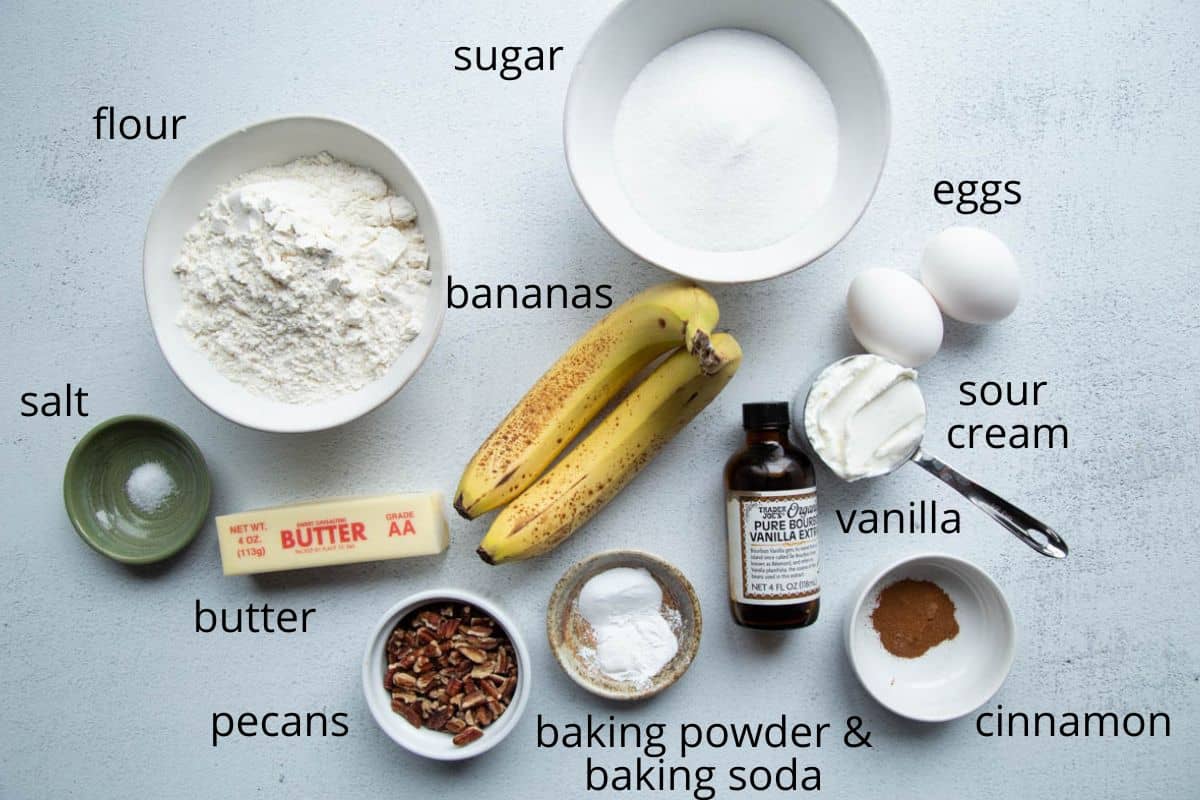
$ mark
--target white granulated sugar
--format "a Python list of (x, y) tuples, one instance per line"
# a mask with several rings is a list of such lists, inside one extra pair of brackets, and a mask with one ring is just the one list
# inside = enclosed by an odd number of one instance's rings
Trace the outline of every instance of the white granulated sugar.
[(315, 403), (354, 391), (382, 375), (419, 333), (431, 275), (424, 238), (416, 223), (416, 210), (406, 198), (390, 193), (386, 182), (377, 174), (323, 154), (245, 173), (219, 190), (186, 237), (175, 271), (182, 283), (184, 303), (177, 322), (222, 374), (262, 396), (291, 403)]
[(596, 648), (584, 648), (579, 652), (582, 658), (613, 680), (632, 683), (639, 688), (644, 688), (675, 655), (678, 649), (678, 640), (675, 631), (679, 623), (677, 615), (670, 621), (663, 613), (663, 597), (660, 585), (647, 569), (618, 567), (595, 575), (581, 589), (577, 603), (579, 612), (592, 628)]
[(614, 126), (614, 153), (619, 180), (633, 207), (648, 225), (677, 244), (709, 251), (751, 250), (774, 244), (794, 234), (823, 206), (834, 184), (838, 158), (838, 122), (832, 99), (820, 78), (799, 55), (773, 38), (746, 30), (718, 29), (692, 36), (663, 51), (636, 75), (621, 103)]

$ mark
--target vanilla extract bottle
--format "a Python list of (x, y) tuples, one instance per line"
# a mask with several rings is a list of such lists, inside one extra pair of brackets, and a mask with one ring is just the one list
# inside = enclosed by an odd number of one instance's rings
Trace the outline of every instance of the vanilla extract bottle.
[(734, 620), (742, 626), (761, 629), (788, 629), (808, 626), (817, 619), (819, 608), (819, 560), (815, 473), (810, 459), (789, 440), (790, 417), (788, 402), (743, 404), (743, 427), (746, 432), (746, 445), (727, 462), (725, 472), (730, 603)]

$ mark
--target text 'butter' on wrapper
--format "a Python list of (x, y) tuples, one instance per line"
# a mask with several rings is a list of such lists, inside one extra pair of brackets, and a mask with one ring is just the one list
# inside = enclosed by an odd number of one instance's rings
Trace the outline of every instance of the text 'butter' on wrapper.
[(336, 498), (225, 515), (216, 517), (223, 570), (225, 575), (238, 575), (437, 554), (445, 551), (449, 544), (449, 529), (443, 510), (443, 495), (438, 492)]

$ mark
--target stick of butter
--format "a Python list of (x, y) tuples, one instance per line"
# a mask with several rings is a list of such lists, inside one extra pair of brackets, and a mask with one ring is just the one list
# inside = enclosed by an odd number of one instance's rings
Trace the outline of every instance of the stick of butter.
[(443, 497), (440, 491), (367, 497), (335, 498), (216, 517), (224, 575), (248, 574), (443, 553), (449, 545), (449, 530), (443, 511)]

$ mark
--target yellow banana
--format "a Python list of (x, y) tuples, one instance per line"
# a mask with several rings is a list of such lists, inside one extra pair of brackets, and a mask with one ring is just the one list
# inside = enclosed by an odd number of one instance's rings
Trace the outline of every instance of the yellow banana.
[(578, 529), (621, 490), (650, 461), (669, 440), (713, 400), (735, 374), (743, 353), (732, 335), (721, 333), (711, 336), (711, 375), (702, 370), (694, 357), (681, 349), (661, 364), (550, 471), (502, 511), (494, 521), (477, 552), (488, 563), (495, 564), (532, 557), (552, 549)]
[(463, 472), (453, 506), (469, 520), (511, 501), (534, 482), (575, 437), (634, 376), (660, 356), (677, 347), (685, 347), (705, 369), (714, 369), (708, 336), (718, 322), (719, 311), (715, 299), (702, 288), (686, 282), (668, 282), (645, 290), (611, 311), (571, 347), (542, 377), (483, 443)]

